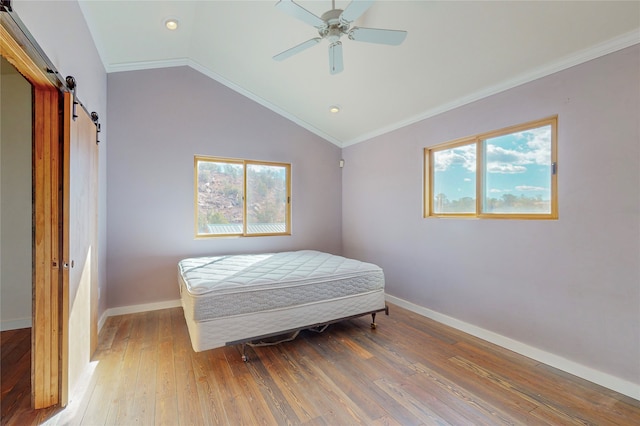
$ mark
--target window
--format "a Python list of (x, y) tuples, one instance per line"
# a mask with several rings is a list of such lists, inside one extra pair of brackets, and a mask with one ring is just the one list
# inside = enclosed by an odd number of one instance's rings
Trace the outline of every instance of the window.
[(425, 173), (425, 198), (424, 217), (462, 217), (540, 219), (557, 219), (557, 160), (556, 155), (557, 117), (550, 118), (478, 135), (424, 149)]
[(263, 162), (238, 159), (230, 159), (195, 156), (195, 211), (196, 237), (237, 236), (290, 235), (290, 164)]

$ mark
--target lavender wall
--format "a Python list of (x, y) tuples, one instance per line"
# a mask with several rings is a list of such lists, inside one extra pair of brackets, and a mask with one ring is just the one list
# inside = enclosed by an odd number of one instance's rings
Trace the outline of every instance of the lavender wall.
[[(118, 307), (179, 299), (176, 263), (183, 257), (248, 252), (263, 252), (313, 248), (339, 254), (341, 250), (341, 170), (338, 165), (341, 154), (340, 149), (243, 96), (188, 67), (112, 73), (108, 77), (108, 110), (110, 129), (108, 176), (108, 225), (109, 229), (107, 269), (109, 281), (108, 307)], [(292, 236), (272, 237), (194, 239), (194, 158), (196, 154), (292, 163)]]
[[(640, 45), (628, 48), (359, 144), (344, 149), (343, 194), (343, 254), (380, 264), (385, 270), (388, 294), (523, 343), (587, 367), (640, 385), (640, 174), (640, 79)], [(554, 115), (559, 115), (559, 221), (422, 219), (422, 148), (454, 139)]]
[(12, 2), (14, 9), (29, 31), (62, 76), (74, 75), (78, 85), (77, 92), (79, 98), (89, 111), (96, 111), (99, 115), (103, 131), (100, 135), (99, 170), (98, 254), (99, 270), (98, 282), (100, 295), (98, 313), (99, 317), (106, 311), (106, 254), (107, 250), (106, 223), (106, 190), (107, 184), (106, 180), (107, 110), (107, 82), (105, 70), (77, 1), (32, 1), (19, 0)]

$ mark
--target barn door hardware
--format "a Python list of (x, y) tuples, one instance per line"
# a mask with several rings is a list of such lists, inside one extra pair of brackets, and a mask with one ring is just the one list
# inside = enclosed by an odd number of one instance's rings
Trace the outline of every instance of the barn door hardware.
[(72, 76), (67, 76), (66, 79), (66, 83), (68, 88), (72, 94), (73, 96), (73, 102), (72, 117), (74, 121), (76, 120), (78, 116), (76, 113), (76, 108), (79, 102), (78, 103), (76, 92), (77, 85), (76, 84), (75, 78)]
[(92, 120), (96, 126), (96, 144), (100, 144), (99, 136), (100, 131), (101, 133), (101, 126), (99, 122), (99, 117), (97, 112), (93, 111), (90, 115)]
[(7, 12), (12, 12), (11, 0), (0, 0), (0, 11)]

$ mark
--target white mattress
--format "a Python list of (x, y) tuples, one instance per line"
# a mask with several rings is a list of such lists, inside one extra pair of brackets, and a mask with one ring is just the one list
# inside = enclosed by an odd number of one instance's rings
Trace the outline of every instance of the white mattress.
[(312, 250), (302, 251), (264, 254), (191, 258), (179, 261), (178, 274), (182, 303), (194, 350), (203, 350), (221, 346), (236, 341), (334, 320), (385, 308), (383, 270), (376, 265)]

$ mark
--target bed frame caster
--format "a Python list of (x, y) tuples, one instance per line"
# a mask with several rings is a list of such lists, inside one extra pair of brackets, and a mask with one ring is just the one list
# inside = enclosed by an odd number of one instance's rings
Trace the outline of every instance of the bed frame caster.
[[(377, 312), (373, 312), (371, 313), (372, 319), (372, 321), (370, 325), (371, 329), (376, 329), (377, 327), (377, 325), (375, 321), (376, 315)], [(384, 311), (387, 316), (389, 315), (389, 309), (388, 305), (385, 304), (385, 306)]]
[(249, 358), (246, 354), (246, 348), (247, 344), (243, 342), (241, 351), (242, 353), (241, 358), (244, 363), (245, 361), (245, 363), (249, 361)]

